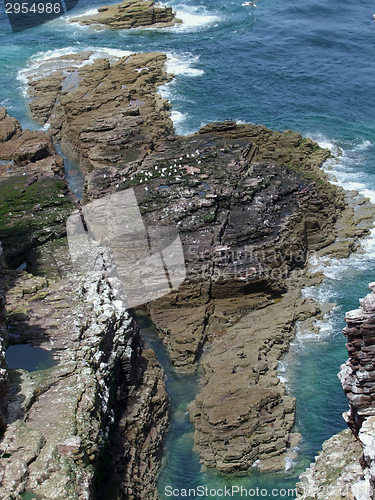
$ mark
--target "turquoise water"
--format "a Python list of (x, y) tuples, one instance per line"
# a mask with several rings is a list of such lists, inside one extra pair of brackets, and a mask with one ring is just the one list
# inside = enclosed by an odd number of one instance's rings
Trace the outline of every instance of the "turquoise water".
[(30, 344), (18, 344), (16, 345), (10, 345), (6, 350), (6, 360), (10, 369), (23, 369), (31, 372), (54, 367), (58, 363), (54, 358), (54, 351), (33, 346)]
[[(339, 154), (338, 161), (325, 166), (346, 189), (358, 189), (375, 201), (375, 91), (375, 32), (373, 18), (375, 7), (366, 1), (332, 0), (328, 3), (322, 0), (260, 0), (256, 9), (242, 6), (242, 1), (173, 0), (169, 2), (186, 23), (182, 27), (160, 30), (108, 31), (70, 25), (64, 17), (35, 28), (13, 35), (0, 3), (0, 103), (26, 127), (38, 128), (29, 116), (25, 85), (25, 70), (34, 71), (48, 57), (90, 48), (113, 57), (132, 51), (163, 51), (169, 55), (168, 68), (175, 73), (175, 80), (160, 91), (173, 103), (173, 116), (178, 134), (194, 132), (199, 126), (213, 120), (237, 119), (244, 122), (261, 123), (275, 130), (296, 129)], [(357, 307), (359, 298), (367, 293), (367, 284), (374, 279), (374, 248), (370, 239), (364, 255), (351, 257), (348, 261), (324, 263), (324, 269), (328, 277), (324, 284), (305, 293), (321, 301), (331, 301), (337, 304), (318, 335), (297, 335), (291, 354), (284, 362), (282, 375), (297, 400), (297, 430), (303, 435), (298, 460), (284, 473), (276, 475), (260, 475), (258, 470), (243, 479), (223, 478), (211, 473), (201, 472), (197, 457), (192, 451), (192, 430), (186, 412), (186, 406), (197, 390), (194, 379), (179, 378), (167, 366), (167, 381), (174, 408), (172, 429), (167, 440), (165, 465), (160, 482), (161, 498), (185, 498), (180, 494), (165, 495), (167, 485), (180, 489), (202, 486), (213, 488), (236, 485), (254, 489), (254, 497), (261, 496), (262, 487), (274, 498), (285, 498), (284, 489), (272, 496), (272, 488), (292, 488), (301, 469), (312, 460), (324, 440), (345, 427), (341, 414), (348, 407), (336, 375), (347, 356), (342, 330), (344, 311)], [(81, 0), (71, 15), (77, 15), (102, 4), (103, 0)], [(161, 350), (161, 359), (167, 363)], [(244, 498), (236, 494), (231, 498)]]

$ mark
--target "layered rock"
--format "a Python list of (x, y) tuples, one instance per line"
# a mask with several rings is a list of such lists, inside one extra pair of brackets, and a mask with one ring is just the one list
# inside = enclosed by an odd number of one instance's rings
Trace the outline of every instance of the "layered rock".
[(41, 248), (49, 242), (51, 247), (53, 242), (60, 239), (66, 235), (65, 220), (74, 207), (75, 198), (69, 191), (64, 175), (63, 160), (56, 152), (50, 135), (40, 131), (22, 130), (20, 124), (16, 119), (9, 117), (5, 109), (0, 107), (0, 238), (3, 248), (3, 256), (5, 263), (12, 267), (16, 267), (23, 263), (27, 263), (31, 267), (36, 266), (39, 260), (43, 259)]
[[(12, 328), (11, 343), (29, 341), (35, 346), (52, 350), (56, 362), (54, 367), (29, 373), (23, 369), (11, 370), (10, 394), (8, 400), (8, 426), (1, 440), (1, 497), (17, 499), (26, 491), (40, 498), (57, 499), (83, 499), (96, 498), (98, 493), (97, 477), (102, 477), (112, 457), (107, 455), (111, 439), (119, 433), (122, 445), (115, 438), (114, 445), (121, 451), (122, 471), (126, 473), (119, 488), (120, 495), (106, 498), (129, 498), (129, 489), (133, 483), (132, 498), (152, 498), (149, 493), (155, 491), (162, 440), (168, 423), (169, 402), (165, 392), (161, 369), (150, 353), (143, 354), (138, 329), (117, 294), (120, 284), (99, 274), (79, 278), (71, 276), (51, 285), (38, 286), (39, 280), (23, 272), (3, 277), (2, 288), (8, 288), (9, 317)], [(148, 454), (150, 468), (144, 471), (141, 460)], [(133, 420), (135, 404), (138, 412), (136, 426)], [(136, 403), (140, 397), (144, 405)]]
[[(357, 247), (359, 238), (369, 232), (368, 214), (354, 216), (355, 208), (346, 206), (343, 191), (329, 183), (319, 167), (331, 153), (293, 131), (275, 132), (263, 126), (228, 122), (208, 124), (192, 136), (175, 137), (168, 111), (169, 105), (155, 96), (156, 86), (169, 79), (163, 71), (165, 56), (161, 54), (133, 55), (115, 62), (97, 60), (91, 65), (81, 65), (90, 54), (80, 54), (66, 62), (59, 60), (61, 73), (30, 81), (35, 99), (31, 104), (32, 113), (43, 122), (49, 120), (54, 138), (60, 141), (66, 152), (79, 161), (86, 172), (84, 203), (129, 189), (134, 191), (146, 228), (177, 226), (184, 249), (186, 280), (177, 290), (149, 304), (150, 315), (163, 338), (176, 369), (187, 374), (194, 371), (208, 339), (213, 342), (211, 352), (202, 362), (206, 370), (202, 392), (191, 406), (191, 414), (196, 426), (196, 445), (205, 464), (227, 472), (248, 470), (260, 456), (264, 468), (280, 468), (291, 441), (289, 432), (294, 421), (294, 403), (278, 380), (276, 371), (277, 361), (289, 345), (297, 320), (319, 313), (314, 305), (300, 300), (298, 291), (304, 282), (301, 278), (309, 253), (348, 255)], [(269, 329), (263, 329), (264, 314), (270, 318)], [(216, 375), (221, 369), (227, 374), (226, 380)], [(253, 409), (245, 402), (252, 397)], [(227, 348), (239, 344), (235, 352)], [(279, 326), (276, 332), (272, 322)]]
[[(0, 191), (4, 197), (1, 230), (6, 264), (37, 271), (38, 277), (22, 270), (11, 271), (8, 266), (0, 271), (0, 336), (5, 340), (8, 327), (11, 333), (6, 340), (14, 349), (19, 344), (28, 344), (32, 358), (34, 348), (50, 352), (56, 366), (46, 369), (36, 366), (32, 373), (23, 369), (9, 370), (9, 383), (2, 340), (0, 354), (0, 425), (8, 424), (0, 441), (1, 477), (0, 498), (19, 499), (25, 492), (37, 498), (60, 499), (87, 499), (100, 497), (100, 488), (105, 488), (105, 498), (156, 499), (156, 482), (160, 466), (162, 443), (169, 421), (169, 400), (165, 392), (163, 373), (152, 352), (143, 349), (138, 328), (125, 309), (121, 283), (101, 273), (79, 276), (73, 272), (66, 240), (66, 218), (79, 203), (68, 190), (61, 159), (55, 152), (50, 135), (40, 131), (22, 131), (18, 122), (1, 109), (0, 129), (1, 133), (0, 153), (4, 159), (0, 180)], [(7, 311), (6, 328), (5, 295)]]
[(126, 29), (151, 26), (154, 27), (167, 27), (182, 23), (182, 20), (176, 18), (171, 7), (164, 7), (156, 5), (154, 1), (140, 0), (124, 0), (121, 4), (100, 7), (97, 14), (70, 19), (70, 22), (77, 22), (82, 25), (103, 25), (110, 28), (117, 29)]
[(349, 500), (370, 500), (375, 498), (375, 397), (375, 380), (373, 358), (373, 352), (375, 333), (375, 283), (370, 283), (369, 288), (371, 292), (364, 299), (360, 299), (360, 308), (346, 313), (345, 318), (347, 325), (342, 332), (347, 338), (347, 347), (349, 358), (340, 368), (339, 378), (349, 403), (349, 410), (343, 416), (350, 429), (339, 433), (323, 443), (322, 450), (316, 458), (314, 463), (300, 476), (301, 482), (297, 484), (298, 492), (297, 498), (308, 500), (313, 498), (317, 500), (343, 498)]
[(6, 310), (5, 306), (6, 300), (4, 295), (0, 295), (0, 427), (1, 431), (6, 425), (7, 415), (7, 395), (9, 386), (8, 381), (7, 365), (5, 357), (5, 343), (8, 337), (8, 333), (6, 325)]
[(347, 347), (349, 358), (345, 364), (341, 366), (339, 377), (348, 400), (350, 409), (344, 416), (347, 423), (363, 447), (363, 453), (362, 464), (365, 469), (366, 475), (365, 486), (367, 481), (369, 499), (375, 497), (375, 455), (374, 451), (375, 401), (375, 376), (373, 363), (375, 327), (375, 283), (370, 283), (369, 288), (372, 293), (368, 294), (365, 298), (360, 300), (360, 308), (347, 313), (345, 317), (347, 325), (343, 332), (347, 338)]
[(299, 436), (290, 433), (294, 420), (295, 400), (286, 393), (285, 385), (280, 382), (277, 371), (279, 358), (287, 351), (289, 344), (294, 337), (294, 332), (297, 321), (316, 315), (321, 311), (311, 300), (299, 298), (300, 291), (298, 288), (286, 294), (276, 303), (259, 310), (244, 314), (238, 322), (228, 327), (226, 333), (212, 342), (209, 352), (202, 359), (205, 375), (202, 382), (203, 388), (189, 407), (191, 418), (195, 426), (195, 448), (200, 453), (202, 461), (207, 467), (215, 467), (222, 473), (247, 471), (256, 461), (262, 471), (285, 468), (285, 461), (298, 441)]
[[(131, 162), (144, 158), (158, 140), (173, 133), (173, 125), (168, 114), (169, 104), (156, 94), (157, 87), (171, 79), (163, 70), (166, 59), (165, 54), (154, 53), (148, 54), (134, 54), (111, 62), (107, 59), (89, 60), (92, 53), (88, 52), (70, 57), (64, 56), (48, 61), (59, 66), (58, 72), (47, 78), (39, 78), (29, 82), (32, 88), (31, 95), (36, 98), (31, 102), (30, 107), (33, 117), (41, 123), (49, 122), (51, 135), (60, 142), (63, 150), (70, 157), (78, 161), (85, 172), (115, 164), (125, 167)], [(87, 60), (88, 65), (82, 65)]]

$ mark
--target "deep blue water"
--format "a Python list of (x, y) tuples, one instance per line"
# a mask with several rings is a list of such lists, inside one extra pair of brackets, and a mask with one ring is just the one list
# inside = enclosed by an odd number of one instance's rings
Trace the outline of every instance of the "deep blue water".
[[(201, 125), (214, 120), (236, 119), (244, 122), (261, 123), (274, 130), (295, 129), (342, 154), (337, 161), (326, 166), (346, 189), (358, 189), (375, 200), (375, 91), (375, 31), (372, 17), (375, 9), (370, 2), (340, 0), (260, 0), (256, 9), (242, 6), (242, 1), (173, 0), (169, 2), (186, 23), (181, 27), (161, 30), (108, 31), (70, 25), (64, 17), (23, 32), (12, 34), (1, 3), (0, 6), (0, 105), (8, 108), (9, 114), (18, 118), (24, 127), (38, 127), (30, 118), (25, 90), (25, 69), (35, 68), (49, 56), (90, 48), (107, 52), (113, 57), (125, 51), (164, 51), (170, 56), (168, 67), (175, 75), (175, 80), (160, 91), (173, 103), (173, 115), (178, 133), (194, 132)], [(341, 331), (344, 326), (344, 312), (357, 307), (359, 298), (367, 293), (367, 284), (374, 280), (374, 253), (371, 239), (365, 255), (352, 257), (346, 262), (326, 264), (327, 281), (318, 288), (305, 292), (319, 300), (336, 302), (337, 306), (322, 327), (320, 335), (298, 335), (286, 364), (286, 382), (297, 399), (297, 429), (303, 436), (298, 463), (282, 475), (260, 475), (256, 470), (251, 476), (235, 480), (200, 471), (197, 457), (192, 451), (192, 431), (185, 408), (197, 389), (192, 381), (178, 379), (168, 368), (169, 388), (174, 404), (174, 422), (167, 442), (166, 463), (160, 482), (162, 499), (181, 497), (164, 495), (166, 486), (193, 488), (199, 485), (214, 487), (235, 484), (250, 488), (280, 488), (293, 486), (300, 469), (312, 460), (324, 440), (345, 427), (341, 414), (348, 407), (336, 375), (347, 356)], [(82, 0), (70, 14), (73, 16), (103, 4), (103, 0)], [(272, 498), (286, 498), (281, 494)]]

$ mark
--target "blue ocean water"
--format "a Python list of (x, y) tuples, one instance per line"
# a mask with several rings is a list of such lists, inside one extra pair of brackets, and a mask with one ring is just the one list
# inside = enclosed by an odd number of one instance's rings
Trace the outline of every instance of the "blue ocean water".
[[(128, 52), (162, 51), (169, 55), (168, 69), (176, 75), (174, 81), (159, 90), (173, 105), (172, 115), (178, 134), (190, 133), (209, 121), (232, 119), (253, 123), (261, 123), (274, 130), (295, 129), (337, 152), (337, 161), (325, 166), (338, 183), (351, 190), (356, 189), (370, 197), (375, 203), (375, 91), (375, 32), (373, 18), (375, 7), (366, 1), (332, 0), (328, 3), (322, 0), (259, 0), (256, 8), (243, 6), (242, 1), (172, 0), (168, 2), (185, 22), (182, 26), (160, 30), (113, 31), (72, 25), (67, 19), (104, 4), (103, 0), (82, 0), (70, 14), (30, 30), (12, 34), (3, 6), (0, 2), (0, 105), (8, 108), (9, 114), (18, 118), (24, 127), (38, 128), (29, 115), (25, 81), (28, 72), (37, 71), (43, 61), (54, 55), (90, 49), (114, 58)], [(348, 407), (336, 375), (347, 356), (341, 331), (344, 326), (343, 316), (346, 311), (357, 307), (359, 298), (367, 293), (367, 284), (374, 280), (374, 239), (369, 238), (365, 253), (340, 262), (316, 263), (324, 269), (328, 277), (322, 285), (306, 292), (318, 300), (336, 302), (336, 307), (323, 324), (319, 335), (298, 334), (290, 357), (284, 361), (282, 375), (297, 400), (297, 429), (302, 435), (299, 457), (283, 474), (263, 475), (257, 471), (241, 479), (225, 478), (200, 470), (198, 458), (192, 451), (192, 429), (186, 414), (186, 406), (194, 396), (195, 386), (186, 391), (187, 385), (168, 369), (171, 395), (174, 402), (174, 421), (167, 443), (165, 467), (160, 482), (161, 498), (184, 498), (180, 495), (166, 495), (166, 486), (193, 488), (199, 485), (215, 488), (225, 485), (242, 485), (248, 488), (282, 489), (293, 486), (301, 469), (312, 460), (324, 440), (345, 427), (341, 414)], [(283, 491), (271, 498), (285, 498)]]

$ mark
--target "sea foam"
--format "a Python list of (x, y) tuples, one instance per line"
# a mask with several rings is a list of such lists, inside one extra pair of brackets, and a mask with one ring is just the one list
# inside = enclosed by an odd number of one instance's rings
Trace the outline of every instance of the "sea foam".
[(176, 32), (192, 32), (208, 28), (214, 26), (220, 21), (220, 15), (209, 13), (205, 7), (201, 6), (191, 6), (184, 4), (180, 4), (166, 3), (165, 5), (172, 6), (176, 14), (176, 18), (180, 19), (184, 22), (182, 24), (167, 28), (163, 28), (163, 29)]
[[(129, 56), (132, 52), (123, 50), (110, 48), (100, 48), (89, 46), (84, 47), (80, 46), (76, 47), (71, 46), (60, 49), (56, 49), (40, 52), (31, 57), (28, 61), (25, 68), (18, 71), (17, 80), (21, 82), (21, 91), (24, 97), (27, 97), (28, 87), (28, 82), (29, 78), (41, 77), (49, 75), (55, 72), (63, 70), (71, 65), (77, 68), (94, 63), (99, 58), (109, 58), (110, 62), (114, 62), (123, 57)], [(71, 61), (67, 58), (63, 57), (82, 52), (87, 52), (91, 51), (90, 55), (87, 59), (80, 61)]]

